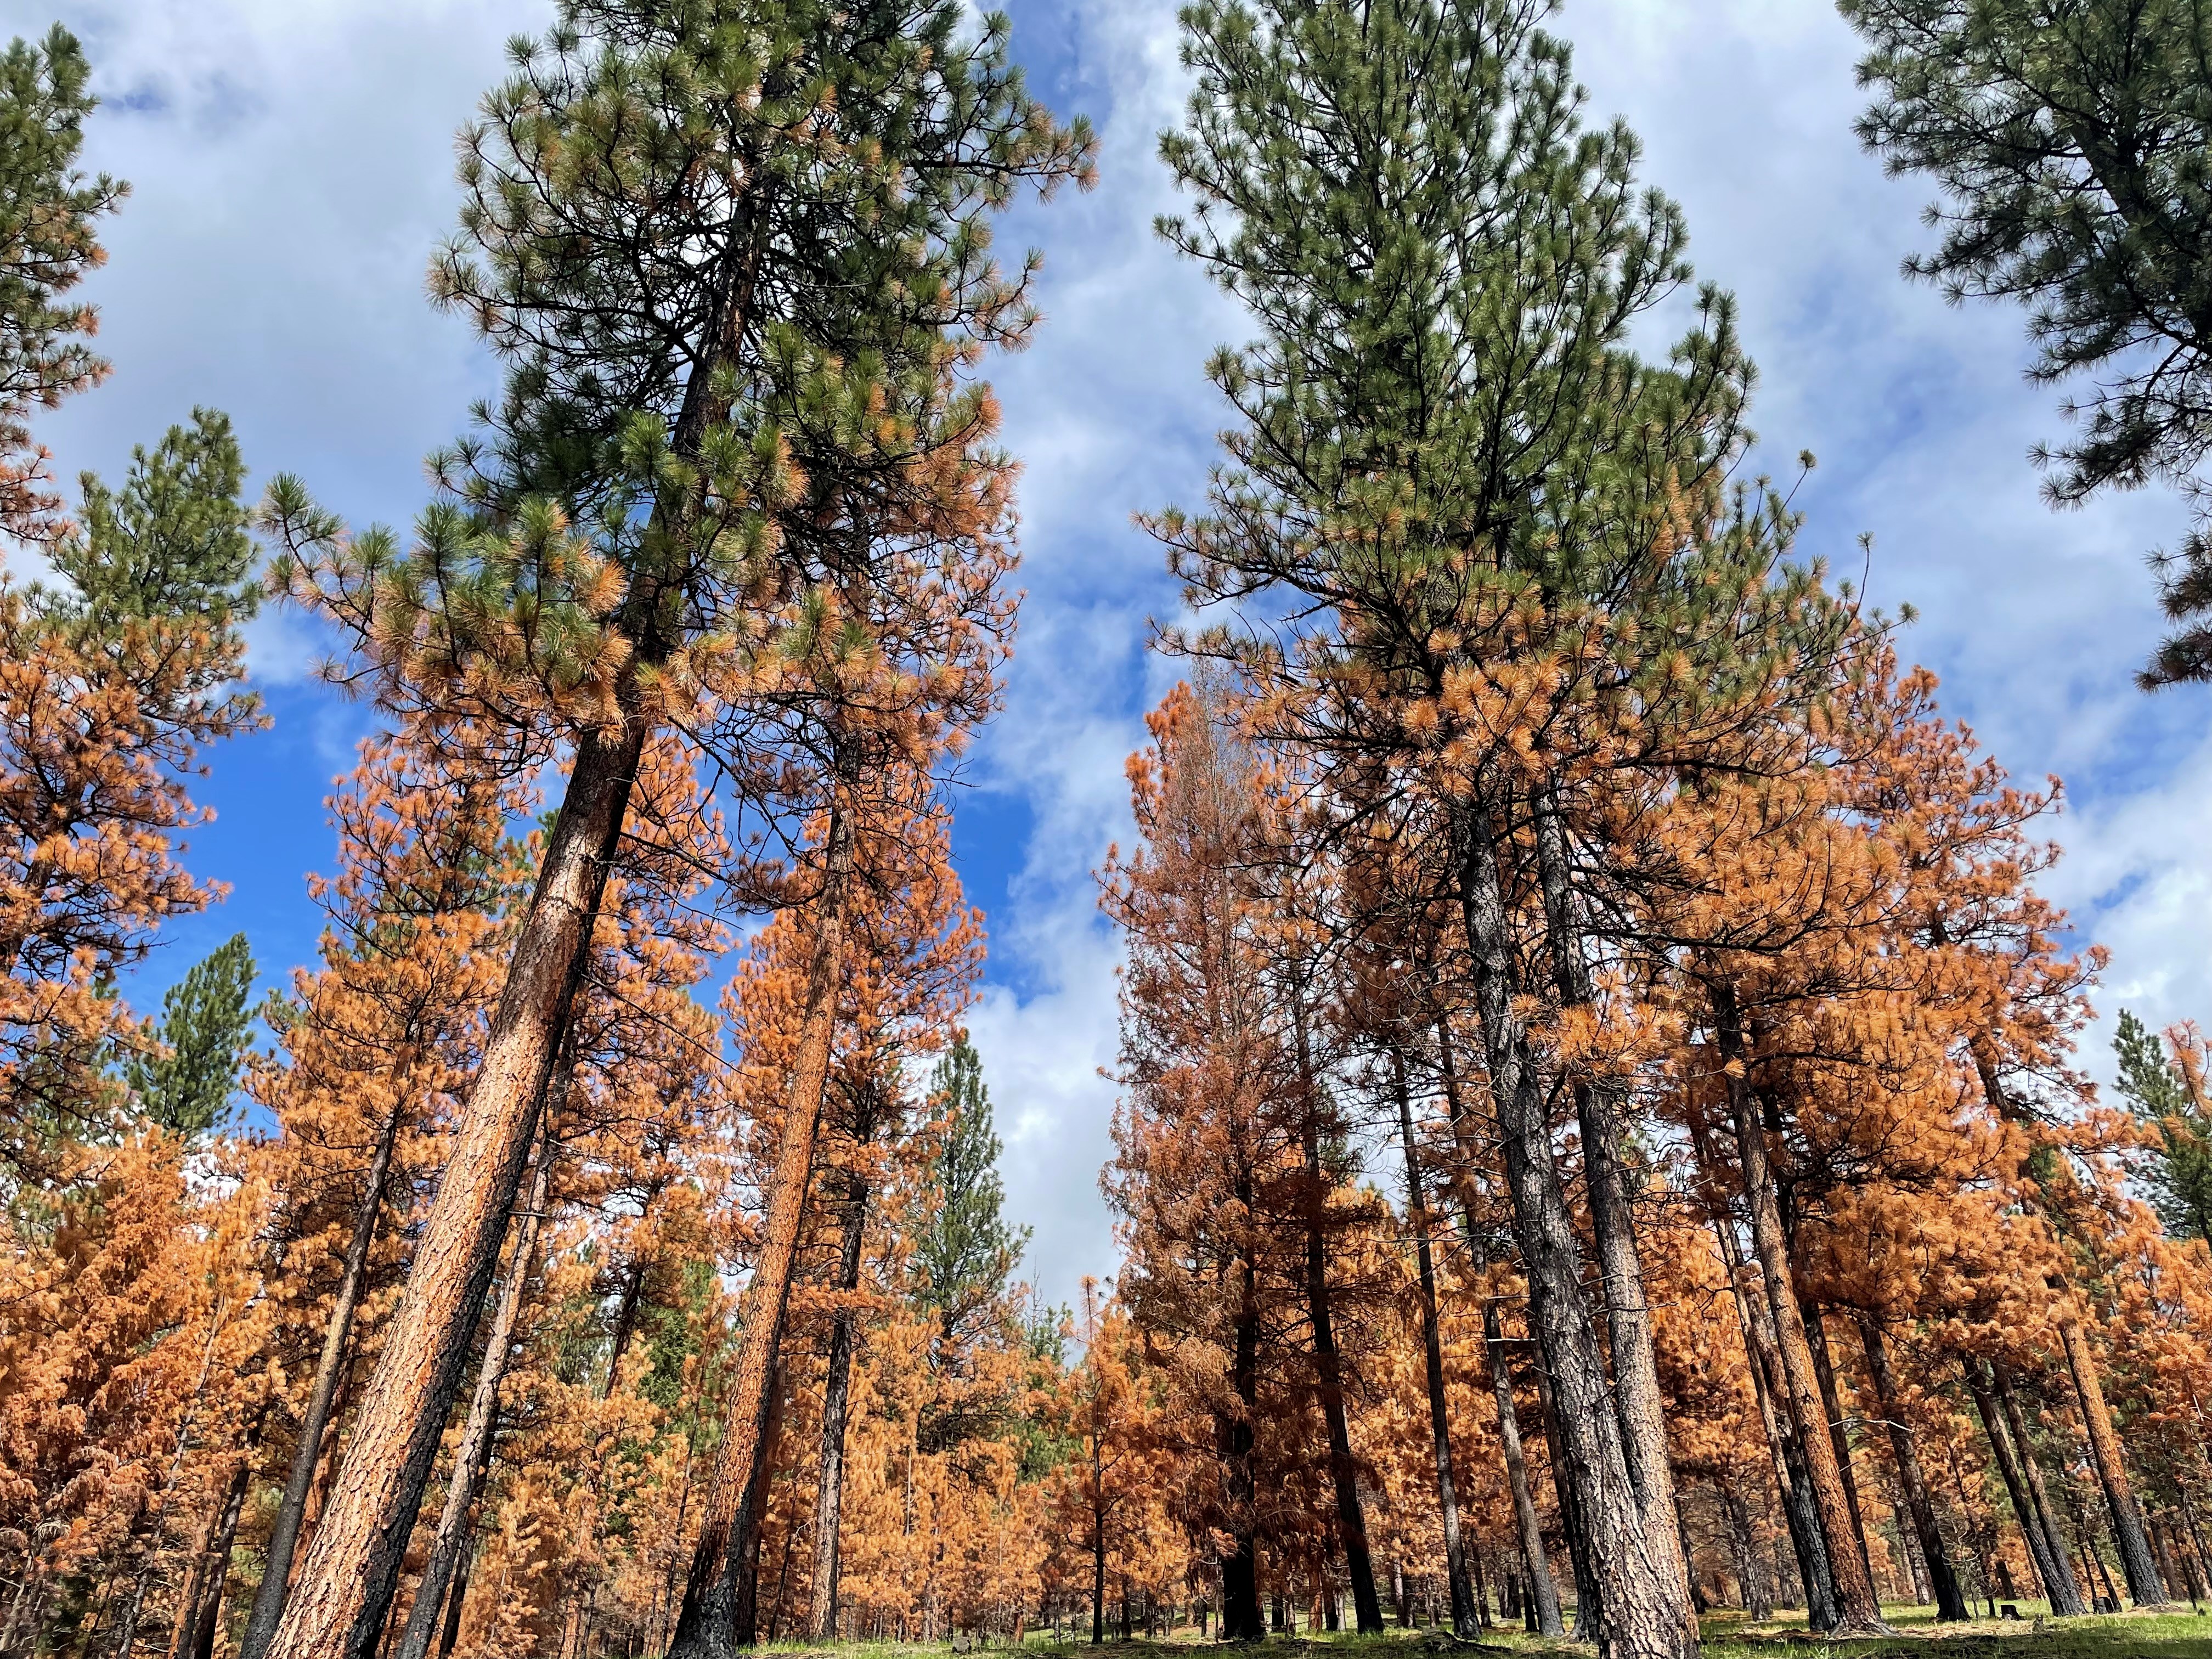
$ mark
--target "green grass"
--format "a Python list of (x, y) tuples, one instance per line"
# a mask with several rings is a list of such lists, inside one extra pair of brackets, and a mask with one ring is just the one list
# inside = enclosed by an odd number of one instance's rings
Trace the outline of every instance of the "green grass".
[[(1703, 1620), (1705, 1659), (2212, 1659), (2212, 1618), (2181, 1612), (2036, 1620), (2043, 1604), (2021, 1601), (2022, 1622), (1976, 1618), (1970, 1625), (1937, 1625), (1931, 1607), (1893, 1607), (1885, 1611), (1894, 1636), (1836, 1641), (1809, 1635), (1802, 1619), (1749, 1626), (1738, 1613), (1717, 1612)], [(1378, 1637), (1306, 1632), (1270, 1638), (1264, 1649), (1288, 1659), (1329, 1650), (1365, 1650), (1413, 1649), (1443, 1654), (1457, 1646), (1439, 1632), (1394, 1630)], [(836, 1656), (836, 1659), (952, 1659), (951, 1644), (854, 1643), (812, 1645), (788, 1642), (763, 1645), (770, 1652)], [(1108, 1659), (1192, 1659), (1190, 1650), (1201, 1644), (1194, 1629), (1186, 1629), (1168, 1638), (1121, 1642), (1111, 1636), (1101, 1654)], [(1482, 1649), (1516, 1656), (1589, 1655), (1593, 1650), (1569, 1642), (1498, 1630), (1486, 1636)], [(1022, 1650), (1023, 1659), (1078, 1659), (1092, 1651), (1087, 1641), (1053, 1642), (1048, 1631), (1031, 1633)], [(1007, 1654), (1008, 1644), (995, 1638), (981, 1654)]]

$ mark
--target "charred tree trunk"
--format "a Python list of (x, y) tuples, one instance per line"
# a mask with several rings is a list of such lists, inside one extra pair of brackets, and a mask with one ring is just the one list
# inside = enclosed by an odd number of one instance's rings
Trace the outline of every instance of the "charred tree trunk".
[(1306, 1187), (1304, 1206), (1304, 1283), (1319, 1398), (1327, 1431), (1339, 1538), (1353, 1591), (1359, 1633), (1377, 1633), (1384, 1629), (1374, 1581), (1371, 1557), (1349, 1437), (1341, 1364), (1334, 1334), (1327, 1267), (1326, 1209), (1328, 1182), (1321, 1160), (1321, 1089), (1312, 1062), (1302, 984), (1293, 985), (1291, 1010), (1302, 1097), (1301, 1129)]
[(1774, 1609), (1772, 1589), (1752, 1525), (1748, 1508), (1741, 1494), (1724, 1477), (1715, 1482), (1728, 1529), (1731, 1553), (1735, 1565), (1744, 1612), (1753, 1622), (1763, 1622), (1771, 1618)]
[(732, 1638), (737, 1648), (748, 1650), (757, 1646), (760, 1637), (759, 1571), (768, 1513), (772, 1498), (776, 1459), (780, 1448), (785, 1404), (784, 1372), (780, 1356), (775, 1371), (771, 1374), (768, 1413), (754, 1474), (739, 1514), (730, 1553), (733, 1601)]
[(1885, 1334), (1874, 1314), (1861, 1313), (1857, 1323), (1869, 1375), (1885, 1423), (1905, 1509), (1938, 1610), (1938, 1621), (1964, 1621), (1970, 1617), (1965, 1597), (1949, 1561), (1934, 1504), (1903, 1410), (1903, 1403), (1889, 1360)]
[(264, 1399), (251, 1422), (237, 1455), (237, 1462), (216, 1521), (194, 1571), (193, 1583), (179, 1609), (179, 1626), (172, 1649), (173, 1659), (210, 1659), (218, 1627), (231, 1555), (252, 1480), (252, 1455), (261, 1439), (270, 1404)]
[(1840, 1633), (1884, 1630), (1878, 1598), (1853, 1540), (1851, 1516), (1832, 1443), (1824, 1430), (1826, 1417), (1804, 1322), (1791, 1279), (1787, 1241), (1763, 1125), (1743, 1071), (1750, 1064), (1731, 988), (1719, 982), (1711, 988), (1722, 1055), (1732, 1068), (1726, 1079), (1755, 1250), (1773, 1319), (1786, 1392), (1783, 1400), (1795, 1420), (1836, 1589)]
[(1999, 1359), (1990, 1364), (1997, 1400), (2017, 1449), (2023, 1480), (2046, 1540), (2056, 1571), (2057, 1583), (2049, 1585), (2052, 1611), (2057, 1616), (2077, 1615), (2086, 1610), (2054, 1507), (2050, 1499), (2043, 1473), (2008, 1368)]
[[(1220, 1630), (1224, 1641), (1261, 1641), (1265, 1636), (1257, 1579), (1256, 1483), (1252, 1463), (1258, 1395), (1260, 1317), (1256, 1264), (1248, 1247), (1240, 1258), (1240, 1291), (1235, 1330), (1231, 1382), (1237, 1400), (1237, 1412), (1224, 1425), (1227, 1480), (1232, 1549), (1222, 1563), (1223, 1607)], [(1252, 1207), (1253, 1185), (1249, 1175), (1240, 1172), (1238, 1197), (1248, 1216)]]
[(520, 1212), (511, 1261), (472, 1392), (469, 1413), (454, 1459), (447, 1497), (398, 1648), (398, 1659), (427, 1659), (461, 1554), (471, 1540), (470, 1520), (495, 1423), (498, 1393), (510, 1358), (520, 1308), (534, 1265), (537, 1238), (550, 1197), (551, 1169), (556, 1155), (548, 1111), (531, 1185)]
[(1995, 1462), (2048, 1601), (2055, 1612), (2060, 1603), (2062, 1575), (2070, 1579), (2070, 1571), (2063, 1563), (2063, 1543), (2048, 1533), (2028, 1492), (2003, 1422), (1978, 1359), (1970, 1353), (1964, 1358), (1962, 1369)]
[[(1530, 1600), (1536, 1609), (1540, 1633), (1552, 1637), (1564, 1636), (1565, 1629), (1556, 1585), (1545, 1550), (1540, 1523), (1528, 1473), (1510, 1364), (1496, 1298), (1486, 1292), (1481, 1299), (1485, 1352), (1498, 1419), (1501, 1453), (1513, 1502), (1523, 1570), (1530, 1587)], [(1469, 1149), (1449, 1025), (1440, 1018), (1437, 1024), (1441, 1068), (1455, 1133), (1463, 1152)], [(1462, 1207), (1462, 1225), (1470, 1259), (1479, 1273), (1489, 1267), (1489, 1249), (1470, 1200)]]
[(349, 1343), (353, 1322), (362, 1293), (368, 1261), (381, 1213), (390, 1165), (404, 1107), (397, 1100), (380, 1126), (343, 1262), (300, 1434), (264, 1555), (264, 1569), (240, 1643), (240, 1659), (264, 1659), (275, 1641), (287, 1605), (293, 1561)]
[(1406, 1064), (1402, 1049), (1394, 1045), (1391, 1050), (1395, 1091), (1407, 1167), (1408, 1218), (1414, 1235), (1426, 1382), (1431, 1422), (1433, 1452), (1455, 1634), (1469, 1639), (1480, 1635), (1480, 1622), (1468, 1578), (1456, 1497), (1429, 1220), (1413, 1122)]
[(1562, 1453), (1563, 1439), (1555, 1395), (1540, 1364), (1534, 1377), (1540, 1412), (1540, 1421), (1552, 1475), (1555, 1498), (1576, 1588), (1575, 1618), (1571, 1635), (1577, 1640), (1601, 1642), (1604, 1627), (1604, 1596), (1595, 1577), (1587, 1532), (1571, 1468)]
[[(1656, 1565), (1677, 1578), (1677, 1600), (1692, 1643), (1697, 1637), (1689, 1565), (1683, 1553), (1665, 1430), (1665, 1403), (1659, 1381), (1636, 1237), (1629, 1174), (1622, 1152), (1623, 1103), (1619, 1089), (1584, 1075), (1573, 1080), (1591, 1227), (1604, 1285), (1603, 1304), (1626, 1470), (1642, 1509), (1644, 1534)], [(1588, 960), (1582, 902), (1573, 885), (1565, 828), (1553, 792), (1547, 787), (1535, 802), (1535, 842), (1555, 988), (1563, 1007), (1590, 1007), (1596, 1000)]]
[(732, 1553), (732, 1531), (765, 1439), (775, 1367), (817, 1133), (836, 1018), (846, 904), (852, 868), (854, 830), (844, 799), (831, 803), (797, 1059), (789, 1084), (777, 1157), (765, 1197), (766, 1217), (761, 1251), (745, 1299), (745, 1315), (738, 1360), (730, 1382), (725, 1438), (719, 1448), (669, 1659), (729, 1659), (733, 1649), (738, 1573), (750, 1569)]
[(1519, 992), (1515, 938), (1498, 869), (1498, 849), (1486, 805), (1480, 801), (1462, 805), (1460, 895), (1470, 967), (1534, 1324), (1547, 1371), (1558, 1392), (1569, 1477), (1581, 1495), (1595, 1576), (1606, 1604), (1605, 1644), (1621, 1659), (1675, 1659), (1696, 1650), (1693, 1620), (1684, 1604), (1680, 1578), (1668, 1565), (1679, 1548), (1670, 1538), (1655, 1551), (1632, 1485), (1582, 1281), (1582, 1258), (1555, 1154), (1545, 1096), (1516, 998)]
[[(813, 1548), (813, 1571), (808, 1632), (816, 1642), (835, 1638), (840, 1562), (840, 1526), (854, 1324), (852, 1309), (839, 1309), (832, 1328), (824, 1389)], [(837, 1288), (848, 1296), (858, 1290), (871, 1193), (866, 1176), (855, 1172), (848, 1182), (841, 1243)]]

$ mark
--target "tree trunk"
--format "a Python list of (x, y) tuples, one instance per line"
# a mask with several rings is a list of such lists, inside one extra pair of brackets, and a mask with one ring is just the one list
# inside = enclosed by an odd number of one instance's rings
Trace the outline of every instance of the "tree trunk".
[[(1555, 1583), (1544, 1547), (1540, 1521), (1528, 1478), (1510, 1370), (1496, 1298), (1486, 1292), (1481, 1297), (1485, 1354), (1498, 1419), (1501, 1453), (1513, 1502), (1522, 1559), (1542, 1634), (1559, 1638), (1565, 1633)], [(1437, 1023), (1441, 1071), (1455, 1138), (1463, 1155), (1471, 1153), (1449, 1022), (1440, 1016)], [(1478, 1273), (1486, 1271), (1491, 1258), (1470, 1195), (1461, 1209), (1462, 1227), (1470, 1259)]]
[(1589, 1540), (1572, 1468), (1563, 1451), (1563, 1433), (1559, 1422), (1559, 1408), (1550, 1382), (1539, 1362), (1534, 1375), (1540, 1427), (1553, 1480), (1556, 1506), (1567, 1547), (1576, 1589), (1575, 1615), (1571, 1634), (1577, 1641), (1603, 1642), (1605, 1596), (1595, 1578)]
[[(1660, 1384), (1638, 1248), (1628, 1171), (1622, 1153), (1622, 1103), (1618, 1088), (1583, 1075), (1572, 1080), (1592, 1231), (1604, 1286), (1602, 1299), (1626, 1471), (1642, 1509), (1644, 1534), (1656, 1565), (1676, 1579), (1676, 1600), (1691, 1643), (1698, 1637), (1689, 1566), (1684, 1556), (1665, 1430), (1666, 1405)], [(1596, 1001), (1584, 944), (1587, 932), (1579, 896), (1573, 888), (1565, 830), (1553, 789), (1547, 786), (1535, 800), (1535, 842), (1555, 988), (1563, 1006), (1589, 1008)]]
[(1721, 1168), (1702, 1109), (1693, 1108), (1691, 1122), (1694, 1154), (1709, 1187), (1709, 1218), (1729, 1277), (1756, 1399), (1771, 1455), (1775, 1481), (1798, 1570), (1809, 1626), (1815, 1630), (1832, 1628), (1839, 1619), (1826, 1544), (1811, 1495), (1810, 1480), (1794, 1419), (1777, 1404), (1786, 1394), (1771, 1313), (1763, 1297), (1753, 1297), (1747, 1285), (1747, 1267), (1732, 1213), (1720, 1195)]
[(260, 1440), (270, 1404), (265, 1397), (252, 1418), (242, 1441), (225, 1495), (194, 1565), (191, 1584), (181, 1601), (171, 1650), (172, 1659), (206, 1659), (211, 1652), (235, 1539), (252, 1481), (253, 1453)]
[(1426, 1385), (1429, 1399), (1436, 1475), (1455, 1635), (1469, 1639), (1480, 1635), (1480, 1622), (1469, 1584), (1456, 1497), (1428, 1209), (1425, 1197), (1403, 1050), (1394, 1043), (1390, 1050), (1407, 1169), (1408, 1218), (1415, 1240)]
[(1791, 1279), (1787, 1243), (1763, 1124), (1753, 1103), (1744, 1069), (1749, 1063), (1731, 988), (1717, 983), (1711, 990), (1722, 1054), (1731, 1068), (1726, 1080), (1756, 1254), (1774, 1321), (1789, 1408), (1796, 1423), (1815, 1506), (1819, 1513), (1840, 1617), (1832, 1634), (1883, 1631), (1879, 1601), (1858, 1552), (1851, 1547), (1851, 1518), (1832, 1443), (1823, 1429), (1826, 1419), (1804, 1322)]
[(590, 940), (649, 726), (634, 690), (622, 700), (623, 723), (580, 737), (565, 799), (550, 834), (538, 885), (517, 927), (507, 981), (491, 1019), (476, 1081), (453, 1134), (446, 1168), (374, 1372), (364, 1395), (345, 1465), (269, 1651), (274, 1659), (371, 1659), (454, 1399), (535, 1137), (537, 1119), (568, 1008), (587, 964)]
[[(1220, 1629), (1224, 1641), (1260, 1641), (1265, 1637), (1257, 1583), (1256, 1485), (1252, 1463), (1258, 1402), (1259, 1314), (1256, 1266), (1249, 1249), (1240, 1257), (1240, 1288), (1231, 1381), (1237, 1398), (1237, 1410), (1225, 1425), (1226, 1474), (1233, 1549), (1222, 1563), (1223, 1602)], [(1238, 1197), (1247, 1214), (1252, 1208), (1253, 1187), (1249, 1172), (1239, 1170)]]
[[(840, 1308), (832, 1329), (824, 1389), (816, 1512), (809, 1634), (817, 1642), (834, 1638), (840, 1561), (839, 1534), (854, 1319), (850, 1308)], [(858, 1290), (870, 1194), (866, 1180), (856, 1172), (848, 1184), (836, 1288), (848, 1295)]]
[(2071, 1573), (2063, 1562), (2063, 1541), (2050, 1535), (2028, 1491), (1978, 1358), (1969, 1353), (1961, 1360), (1965, 1376), (1996, 1463), (2048, 1601), (2055, 1613), (2061, 1602), (2061, 1585)]
[(510, 1357), (520, 1308), (534, 1266), (537, 1237), (550, 1197), (550, 1176), (558, 1146), (551, 1132), (552, 1110), (547, 1110), (534, 1173), (520, 1212), (512, 1257), (474, 1386), (466, 1422), (456, 1452), (446, 1499), (399, 1645), (398, 1659), (427, 1659), (461, 1554), (471, 1540), (470, 1519), (495, 1424), (498, 1393)]
[(727, 1579), (732, 1611), (730, 1627), (732, 1644), (741, 1650), (757, 1647), (759, 1638), (759, 1580), (765, 1525), (772, 1498), (776, 1460), (780, 1449), (786, 1395), (784, 1370), (780, 1354), (770, 1375), (767, 1414), (754, 1464), (754, 1473), (738, 1516), (728, 1555)]
[(2160, 1606), (2166, 1602), (2166, 1592), (2143, 1528), (2141, 1512), (2130, 1483), (2119, 1440), (2112, 1425), (2085, 1331), (2069, 1307), (2061, 1309), (2060, 1330), (2084, 1419), (2094, 1464), (2111, 1515), (2114, 1538), (2130, 1598), (2139, 1606)]
[(846, 904), (853, 860), (853, 827), (841, 784), (830, 808), (823, 880), (816, 901), (816, 934), (809, 969), (798, 1051), (788, 1088), (776, 1159), (764, 1195), (766, 1212), (761, 1250), (747, 1293), (738, 1355), (728, 1387), (725, 1436), (717, 1454), (669, 1659), (731, 1659), (736, 1607), (736, 1572), (745, 1567), (732, 1556), (732, 1531), (765, 1437), (775, 1371), (817, 1136), (836, 1018)]
[(1374, 1582), (1371, 1558), (1350, 1443), (1340, 1360), (1334, 1334), (1327, 1270), (1327, 1243), (1324, 1218), (1328, 1188), (1320, 1155), (1320, 1096), (1311, 1058), (1302, 984), (1291, 988), (1292, 1015), (1302, 1099), (1301, 1127), (1306, 1187), (1304, 1210), (1304, 1281), (1319, 1396), (1328, 1437), (1339, 1535), (1354, 1595), (1359, 1633), (1379, 1633), (1384, 1627)]
[(366, 1179), (362, 1200), (356, 1212), (299, 1437), (264, 1554), (264, 1569), (240, 1643), (240, 1659), (265, 1659), (287, 1606), (292, 1564), (343, 1365), (382, 1206), (391, 1160), (406, 1103), (396, 1102), (379, 1127)]
[(1723, 1477), (1715, 1481), (1728, 1528), (1731, 1551), (1735, 1559), (1743, 1609), (1751, 1622), (1760, 1623), (1771, 1618), (1774, 1611), (1771, 1586), (1757, 1545), (1748, 1510), (1741, 1494)]
[(1823, 1310), (1815, 1304), (1800, 1300), (1805, 1313), (1809, 1348), (1824, 1413), (1829, 1425), (1829, 1437), (1841, 1478), (1852, 1529), (1852, 1539), (1869, 1583), (1875, 1582), (1863, 1513), (1852, 1462), (1849, 1434), (1826, 1331)]
[(1909, 1520), (1937, 1606), (1939, 1621), (1966, 1620), (1970, 1616), (1961, 1589), (1948, 1560), (1937, 1516), (1917, 1455), (1889, 1358), (1883, 1331), (1873, 1313), (1861, 1313), (1857, 1325), (1870, 1378), (1881, 1411)]
[(1545, 1097), (1522, 1016), (1516, 1010), (1516, 938), (1502, 890), (1495, 836), (1484, 803), (1463, 805), (1460, 896), (1474, 991), (1535, 1328), (1546, 1368), (1559, 1396), (1559, 1415), (1571, 1480), (1583, 1498), (1595, 1576), (1606, 1603), (1606, 1643), (1619, 1659), (1676, 1659), (1696, 1650), (1693, 1622), (1683, 1603), (1679, 1577), (1666, 1564), (1679, 1550), (1671, 1538), (1654, 1553), (1632, 1485), (1582, 1281), (1582, 1258), (1555, 1154)]
[(2046, 1589), (2063, 1593), (2049, 1595), (2054, 1615), (2075, 1616), (2087, 1611), (2064, 1544), (2064, 1536), (2049, 1497), (2043, 1473), (2008, 1367), (1999, 1359), (1991, 1363), (1997, 1402), (2002, 1411), (2018, 1454), (2024, 1482), (2045, 1535), (2056, 1573), (2056, 1583), (2046, 1581)]

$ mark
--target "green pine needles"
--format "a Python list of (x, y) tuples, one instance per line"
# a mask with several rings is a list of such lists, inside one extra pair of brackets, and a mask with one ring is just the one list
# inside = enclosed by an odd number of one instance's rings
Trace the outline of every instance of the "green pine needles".
[(161, 1048), (153, 1054), (135, 1056), (125, 1067), (125, 1080), (136, 1097), (142, 1114), (171, 1133), (191, 1139), (216, 1127), (226, 1118), (248, 1048), (249, 1000), (256, 969), (245, 934), (236, 934), (192, 968), (166, 994), (156, 1035)]

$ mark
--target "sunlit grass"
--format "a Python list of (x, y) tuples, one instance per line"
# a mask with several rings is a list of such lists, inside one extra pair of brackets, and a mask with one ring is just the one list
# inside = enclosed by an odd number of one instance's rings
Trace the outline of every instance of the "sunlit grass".
[[(2020, 1601), (2021, 1620), (1977, 1619), (1966, 1624), (1937, 1624), (1933, 1607), (1891, 1607), (1884, 1612), (1896, 1635), (1838, 1642), (1809, 1634), (1801, 1616), (1750, 1626), (1741, 1613), (1718, 1610), (1703, 1620), (1705, 1659), (1997, 1659), (2017, 1654), (2024, 1659), (2212, 1659), (2212, 1620), (2186, 1609), (2159, 1614), (2091, 1615), (2068, 1620), (2049, 1620), (2040, 1601)], [(1262, 1646), (1285, 1653), (1296, 1649), (1425, 1648), (1438, 1652), (1468, 1647), (1433, 1629), (1405, 1630), (1394, 1627), (1378, 1637), (1305, 1631), (1271, 1636)], [(768, 1652), (833, 1654), (848, 1659), (953, 1659), (957, 1650), (948, 1639), (927, 1644), (854, 1642), (819, 1644), (786, 1641), (762, 1644)], [(1499, 1628), (1485, 1634), (1481, 1647), (1520, 1654), (1590, 1654), (1589, 1646)], [(1103, 1650), (1121, 1650), (1132, 1659), (1212, 1645), (1189, 1626), (1164, 1638), (1121, 1640), (1110, 1626)], [(1086, 1630), (1055, 1641), (1049, 1626), (1029, 1632), (1021, 1647), (1024, 1659), (1075, 1659), (1091, 1649)], [(1004, 1652), (1013, 1645), (1003, 1636), (990, 1638), (979, 1652)]]

